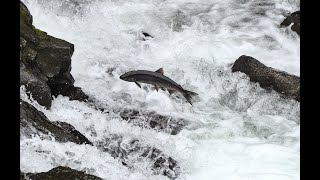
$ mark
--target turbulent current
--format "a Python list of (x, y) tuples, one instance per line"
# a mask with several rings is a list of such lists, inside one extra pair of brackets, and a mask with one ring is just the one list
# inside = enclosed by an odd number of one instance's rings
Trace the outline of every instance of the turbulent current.
[[(142, 159), (136, 154), (145, 147), (153, 147), (161, 151), (164, 157), (172, 157), (180, 167), (173, 172), (179, 180), (217, 179), (222, 180), (270, 180), (300, 180), (300, 102), (280, 97), (278, 93), (262, 89), (257, 83), (250, 82), (248, 77), (241, 72), (231, 73), (232, 62), (242, 55), (252, 56), (268, 66), (300, 76), (300, 37), (288, 27), (279, 29), (279, 25), (287, 15), (300, 9), (300, 1), (288, 0), (58, 0), (23, 0), (33, 17), (33, 25), (55, 37), (63, 39), (74, 44), (75, 50), (72, 59), (72, 74), (75, 80), (75, 84), (96, 101), (105, 111), (100, 110), (84, 102), (70, 101), (68, 97), (60, 96), (54, 99), (51, 110), (46, 110), (35, 102), (31, 102), (52, 121), (63, 121), (72, 125), (92, 142), (95, 146), (57, 142), (53, 139), (30, 138), (22, 137), (20, 141), (20, 168), (22, 172), (45, 172), (57, 166), (66, 166), (110, 180), (129, 180), (166, 179), (170, 177), (157, 172), (151, 165), (151, 159)], [(128, 71), (141, 69), (155, 71), (162, 67), (166, 75), (186, 89), (199, 94), (192, 106), (179, 94), (170, 95), (165, 91), (156, 91), (145, 85), (140, 89), (136, 84), (120, 80), (119, 76)], [(173, 117), (163, 122), (161, 128), (150, 128), (148, 118), (155, 115), (147, 112)], [(119, 142), (118, 146), (130, 153), (114, 156), (113, 142)], [(135, 118), (124, 120), (124, 109), (136, 109)], [(172, 133), (172, 123), (179, 123), (179, 118), (183, 120), (179, 131)], [(23, 87), (20, 92), (21, 98), (27, 99)], [(143, 36), (143, 32), (150, 34), (149, 39)], [(109, 149), (105, 151), (101, 147), (107, 144)]]

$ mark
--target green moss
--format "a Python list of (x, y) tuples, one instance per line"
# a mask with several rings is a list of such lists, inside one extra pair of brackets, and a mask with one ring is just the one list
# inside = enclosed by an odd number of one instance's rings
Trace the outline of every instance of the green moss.
[(47, 33), (34, 27), (33, 25), (32, 27), (37, 36), (40, 40), (47, 39), (48, 37), (47, 38)]
[(32, 17), (29, 13), (27, 9), (22, 5), (20, 3), (20, 36), (24, 37), (27, 41), (35, 43), (39, 40), (38, 39), (35, 32), (32, 28), (32, 24), (31, 26), (32, 21)]
[(20, 22), (21, 20), (31, 25), (32, 23), (32, 17), (30, 13), (26, 7), (20, 3)]
[(26, 19), (27, 13), (26, 12), (22, 7), (21, 5), (20, 8), (20, 19)]
[(35, 33), (24, 21), (20, 19), (20, 36), (24, 37), (27, 41), (36, 43), (38, 40), (38, 38), (37, 38)]
[(44, 40), (48, 38), (47, 35), (47, 33), (34, 27), (31, 23), (32, 23), (32, 16), (24, 6), (20, 4), (20, 36), (24, 37), (27, 41), (30, 41), (36, 43), (36, 45), (39, 40)]

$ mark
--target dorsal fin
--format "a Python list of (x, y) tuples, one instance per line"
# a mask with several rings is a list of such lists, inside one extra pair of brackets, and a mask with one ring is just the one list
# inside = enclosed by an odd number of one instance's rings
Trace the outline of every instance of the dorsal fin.
[(163, 68), (161, 68), (156, 71), (155, 72), (161, 73), (163, 76), (164, 73)]

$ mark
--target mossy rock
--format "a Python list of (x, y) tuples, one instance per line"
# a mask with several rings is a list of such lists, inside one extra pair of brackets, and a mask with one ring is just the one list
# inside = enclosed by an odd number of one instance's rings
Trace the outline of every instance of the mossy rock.
[[(66, 41), (49, 35), (45, 32), (32, 25), (33, 18), (26, 6), (20, 0), (20, 65), (22, 73), (20, 73), (20, 78), (21, 82), (20, 85), (26, 85), (28, 91), (34, 95), (34, 99), (40, 104), (45, 106), (46, 108), (50, 108), (52, 99), (50, 89), (54, 89), (54, 94), (60, 93), (75, 100), (83, 100), (87, 99), (87, 95), (82, 92), (81, 88), (73, 87), (74, 79), (70, 72), (71, 72), (71, 60), (74, 50), (74, 45), (71, 43)], [(47, 83), (49, 79), (51, 83)]]
[(41, 30), (36, 28), (32, 25), (32, 28), (39, 40), (45, 40), (49, 37), (46, 36), (48, 36), (47, 33)]
[(39, 43), (38, 42), (38, 39), (36, 34), (32, 27), (32, 23), (33, 19), (32, 16), (26, 6), (20, 1), (20, 36), (24, 37), (26, 40), (31, 42), (35, 44)]

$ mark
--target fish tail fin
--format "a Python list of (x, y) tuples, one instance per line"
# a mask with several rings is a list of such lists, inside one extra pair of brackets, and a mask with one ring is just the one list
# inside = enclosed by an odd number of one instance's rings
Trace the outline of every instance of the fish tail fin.
[(185, 90), (184, 96), (188, 102), (192, 105), (192, 101), (190, 100), (192, 100), (192, 96), (195, 96), (199, 94), (196, 93), (191, 91)]

